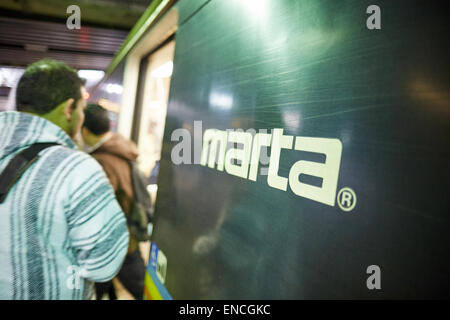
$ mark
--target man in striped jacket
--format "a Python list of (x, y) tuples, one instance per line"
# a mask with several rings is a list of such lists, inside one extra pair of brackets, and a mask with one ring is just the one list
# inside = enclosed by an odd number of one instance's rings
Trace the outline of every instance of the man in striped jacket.
[(12, 158), (21, 151), (36, 143), (54, 143), (58, 144), (41, 150), (38, 159), (30, 165), (9, 191), (0, 206), (0, 299), (89, 299), (93, 291), (93, 282), (103, 282), (112, 279), (119, 271), (127, 251), (129, 238), (124, 215), (115, 197), (114, 192), (104, 172), (98, 163), (88, 155), (77, 150), (72, 140), (79, 131), (83, 121), (86, 102), (83, 97), (83, 84), (75, 71), (63, 63), (52, 60), (42, 60), (29, 66), (19, 82), (16, 95), (17, 112), (0, 112), (0, 174)]

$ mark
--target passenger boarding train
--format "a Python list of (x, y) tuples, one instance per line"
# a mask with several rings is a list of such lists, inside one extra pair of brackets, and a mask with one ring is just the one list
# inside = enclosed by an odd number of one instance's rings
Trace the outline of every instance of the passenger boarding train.
[(156, 200), (153, 219), (152, 244), (146, 279), (146, 298), (151, 299), (351, 299), (448, 298), (450, 285), (449, 144), (449, 49), (446, 39), (446, 11), (435, 2), (424, 1), (306, 0), (162, 0), (153, 2), (133, 29), (110, 65), (103, 80), (92, 93), (92, 99), (117, 110), (116, 121), (117, 131), (139, 143), (141, 169), (158, 180), (148, 185)]

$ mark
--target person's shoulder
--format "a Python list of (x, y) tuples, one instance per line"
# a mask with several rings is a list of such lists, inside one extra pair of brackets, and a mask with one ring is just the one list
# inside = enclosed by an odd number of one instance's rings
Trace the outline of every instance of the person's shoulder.
[(91, 172), (96, 172), (101, 171), (102, 173), (102, 168), (94, 158), (88, 154), (82, 151), (75, 149), (70, 148), (63, 146), (55, 146), (48, 149), (49, 155), (49, 159), (52, 159), (54, 163), (56, 161), (58, 167), (63, 166), (70, 170), (74, 175), (83, 174), (87, 174)]
[(40, 175), (45, 174), (49, 180), (58, 185), (57, 189), (64, 194), (71, 195), (87, 186), (92, 185), (94, 189), (98, 186), (108, 186), (108, 181), (106, 175), (101, 167), (96, 160), (86, 153), (72, 148), (58, 145), (47, 148), (40, 154), (39, 159), (42, 163), (41, 168), (46, 169), (40, 171)]

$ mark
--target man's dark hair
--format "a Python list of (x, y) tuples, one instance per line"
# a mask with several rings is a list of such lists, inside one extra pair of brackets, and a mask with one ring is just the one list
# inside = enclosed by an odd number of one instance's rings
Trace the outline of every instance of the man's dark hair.
[(64, 63), (59, 61), (48, 59), (43, 59), (28, 66), (21, 78), (18, 84), (16, 95), (16, 106), (18, 111), (22, 111), (31, 112), (39, 114), (44, 114), (50, 112), (60, 104), (70, 98), (75, 99), (74, 107), (76, 105), (77, 100), (81, 98), (80, 88), (84, 85), (84, 80), (78, 77), (77, 71)]
[(100, 106), (96, 104), (88, 104), (85, 110), (85, 118), (83, 126), (91, 132), (96, 135), (100, 135), (105, 133), (110, 130), (110, 123), (109, 114), (107, 110)]

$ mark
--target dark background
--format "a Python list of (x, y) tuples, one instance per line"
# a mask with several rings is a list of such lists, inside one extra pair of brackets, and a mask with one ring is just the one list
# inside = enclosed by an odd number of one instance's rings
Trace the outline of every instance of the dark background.
[[(182, 1), (176, 5), (179, 11), (179, 28), (176, 34), (176, 50), (160, 171), (154, 235), (153, 239), (168, 258), (166, 286), (174, 299), (231, 299), (448, 298), (450, 281), (449, 159), (449, 79), (447, 13), (437, 2), (423, 1), (282, 1), (276, 0), (258, 1), (266, 10), (257, 9), (243, 1)], [(175, 166), (171, 161), (170, 153), (175, 143), (170, 141), (172, 130), (192, 126), (195, 120), (203, 120), (203, 129), (263, 129), (284, 128), (284, 134), (341, 139), (343, 147), (338, 188), (351, 187), (358, 197), (355, 209), (348, 212), (297, 196), (289, 189), (285, 192), (268, 187), (266, 176), (258, 175), (256, 183), (196, 164)], [(295, 151), (282, 150), (279, 174), (286, 177), (292, 164), (301, 159), (302, 154)], [(368, 30), (366, 8), (375, 3), (381, 8), (381, 30)], [(366, 268), (377, 264), (381, 269), (381, 290), (368, 290)], [(210, 98), (213, 93), (232, 98), (232, 107), (224, 108), (213, 104)]]

